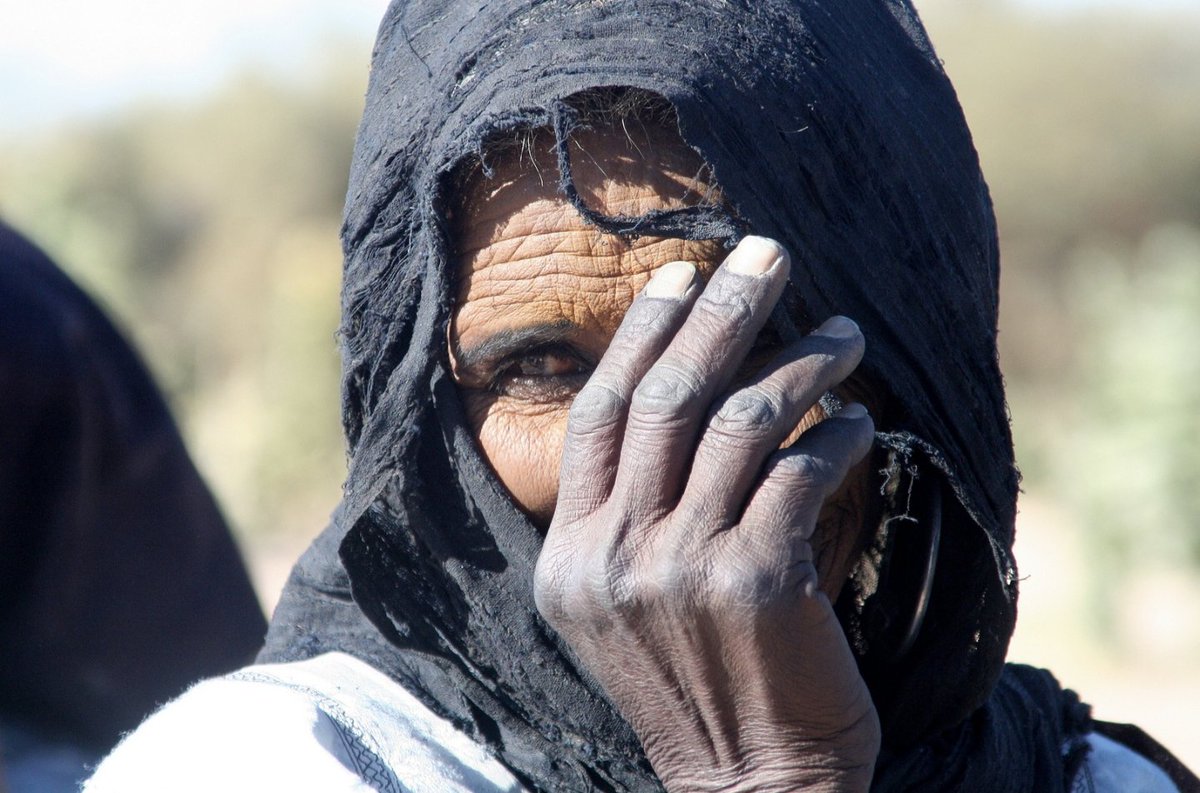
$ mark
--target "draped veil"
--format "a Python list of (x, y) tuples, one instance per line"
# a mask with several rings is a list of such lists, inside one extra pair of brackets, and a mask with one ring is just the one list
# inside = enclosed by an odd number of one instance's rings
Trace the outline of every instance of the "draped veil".
[(781, 240), (793, 254), (791, 321), (804, 327), (837, 312), (856, 319), (869, 342), (863, 367), (897, 408), (886, 430), (894, 471), (907, 472), (917, 495), (946, 491), (938, 569), (924, 630), (902, 659), (876, 633), (874, 614), (907, 614), (910, 573), (895, 573), (884, 588), (850, 587), (838, 608), (880, 712), (886, 739), (874, 786), (881, 790), (1054, 789), (1081, 753), (1063, 755), (1087, 724), (1086, 709), (1042, 672), (1003, 666), (1015, 615), (1017, 573), (1011, 552), (1018, 480), (996, 350), (999, 250), (991, 202), (957, 98), (908, 0), (592, 0), (394, 1), (382, 22), (352, 168), (343, 232), (343, 414), (351, 464), (344, 497), (332, 523), (297, 566), (278, 609), (261, 660), (292, 660), (338, 649), (372, 662), (493, 752), (526, 784), (537, 789), (659, 790), (635, 736), (533, 608), (532, 579), (541, 536), (512, 503), (476, 450), (447, 370), (445, 346), (452, 278), (444, 208), (455, 168), (497, 136), (532, 127), (551, 127), (560, 143), (561, 187), (575, 201), (565, 142), (577, 120), (569, 98), (597, 86), (625, 86), (658, 92), (676, 108), (681, 134), (712, 169), (731, 212), (588, 220), (609, 231), (732, 241), (747, 230)]

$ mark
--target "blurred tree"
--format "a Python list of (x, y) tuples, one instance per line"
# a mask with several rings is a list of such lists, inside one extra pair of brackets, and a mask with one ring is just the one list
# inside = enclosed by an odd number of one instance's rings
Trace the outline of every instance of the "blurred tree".
[(1115, 642), (1114, 603), (1139, 571), (1200, 563), (1200, 292), (1200, 11), (1079, 10), (1040, 13), (1006, 2), (930, 2), (921, 4), (927, 24), (960, 94), (993, 195), (1000, 224), (1002, 256), (1001, 349), (1026, 493), (1060, 504), (1086, 529), (1092, 615), (1102, 633)]
[(337, 237), (351, 151), (365, 83), (366, 44), (331, 46), (330, 59), (313, 73), (290, 78), (247, 73), (196, 106), (147, 106), (43, 139), (9, 142), (0, 153), (0, 180), (6, 185), (0, 211), (43, 243), (129, 327), (174, 402), (196, 456), (238, 527), (255, 535), (282, 529), (312, 533), (336, 502), (344, 467), (338, 415), (338, 368), (335, 339), (340, 261)]
[[(1131, 245), (1163, 222), (1200, 223), (1200, 11), (1156, 14), (1129, 10), (1038, 12), (1006, 2), (962, 4), (953, 0), (921, 3), (933, 39), (955, 83), (991, 187), (1000, 223), (1004, 263), (1004, 365), (1010, 378), (1054, 378), (1076, 348), (1069, 321), (1054, 316), (1065, 306), (1066, 256), (1087, 239), (1115, 239)], [(1050, 350), (1042, 342), (1048, 329), (1067, 342)]]
[(1200, 228), (1176, 223), (1155, 228), (1132, 250), (1084, 246), (1072, 256), (1067, 275), (1074, 317), (1090, 338), (1079, 354), (1072, 381), (1065, 384), (1072, 405), (1046, 482), (1083, 517), (1093, 543), (1095, 561), (1093, 602), (1100, 606), (1094, 615), (1106, 633), (1114, 628), (1111, 617), (1120, 586), (1133, 571), (1165, 565), (1200, 565), (1200, 354)]

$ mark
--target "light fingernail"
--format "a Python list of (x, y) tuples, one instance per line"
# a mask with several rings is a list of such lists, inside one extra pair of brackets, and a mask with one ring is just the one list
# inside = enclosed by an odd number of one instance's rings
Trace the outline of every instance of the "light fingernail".
[(753, 276), (761, 275), (771, 270), (786, 255), (784, 249), (774, 240), (764, 237), (749, 235), (742, 239), (728, 257), (726, 266), (729, 271), (742, 275)]
[(852, 338), (860, 334), (860, 329), (854, 321), (842, 316), (832, 316), (814, 331), (813, 335), (842, 339)]
[(697, 267), (693, 263), (684, 261), (675, 261), (662, 266), (654, 274), (643, 290), (643, 294), (652, 298), (678, 298), (683, 296), (694, 280)]
[(861, 403), (850, 403), (845, 405), (842, 409), (835, 414), (835, 418), (856, 419), (860, 419), (865, 417), (869, 414), (867, 410)]

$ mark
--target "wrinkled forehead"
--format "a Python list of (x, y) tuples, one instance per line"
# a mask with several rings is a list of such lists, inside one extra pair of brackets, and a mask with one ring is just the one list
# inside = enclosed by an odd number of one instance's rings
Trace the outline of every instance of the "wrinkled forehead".
[[(654, 270), (672, 260), (697, 262), (702, 272), (712, 271), (724, 253), (720, 240), (689, 240), (651, 235), (621, 235), (592, 225), (561, 191), (554, 133), (546, 129), (531, 129), (502, 140), (462, 166), (453, 182), (448, 206), (451, 256), (455, 278), (456, 331), (469, 335), (532, 322), (565, 322), (609, 335), (633, 298)], [(606, 216), (633, 217), (720, 202), (720, 194), (700, 157), (686, 145), (673, 125), (629, 113), (616, 118), (602, 118), (572, 132), (570, 144), (574, 185), (586, 206)]]
[[(719, 207), (722, 199), (709, 169), (696, 151), (687, 146), (675, 125), (634, 113), (579, 122), (565, 143), (570, 175), (564, 174), (557, 132), (544, 127), (511, 130), (484, 143), (479, 153), (461, 160), (454, 169), (444, 202), (449, 216), (453, 251), (460, 256), (503, 238), (512, 215), (541, 205), (549, 215), (552, 208), (577, 228), (590, 227), (582, 212), (590, 210), (600, 216), (636, 218), (652, 213), (706, 206)], [(617, 235), (631, 241), (646, 235), (634, 231)], [(568, 188), (578, 195), (574, 202), (568, 197)]]

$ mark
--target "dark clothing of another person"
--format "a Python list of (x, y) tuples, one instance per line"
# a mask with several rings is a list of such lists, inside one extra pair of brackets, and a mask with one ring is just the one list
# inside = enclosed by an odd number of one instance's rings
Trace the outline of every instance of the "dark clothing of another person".
[(102, 754), (154, 709), (196, 680), (236, 668), (248, 660), (261, 643), (266, 623), (235, 545), (213, 499), (191, 461), (163, 399), (139, 359), (100, 310), (43, 253), (0, 222), (0, 721), (59, 743)]

